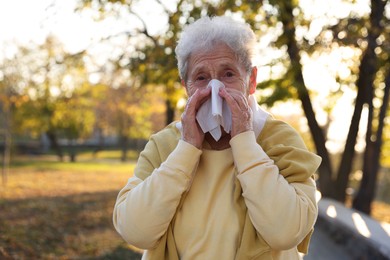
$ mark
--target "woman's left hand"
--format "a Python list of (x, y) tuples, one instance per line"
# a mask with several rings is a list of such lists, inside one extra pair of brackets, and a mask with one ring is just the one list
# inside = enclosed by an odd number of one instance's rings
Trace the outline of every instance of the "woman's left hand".
[(224, 88), (220, 88), (219, 93), (220, 96), (225, 99), (231, 111), (232, 115), (232, 123), (231, 136), (232, 138), (237, 135), (244, 132), (253, 130), (253, 123), (252, 121), (253, 113), (249, 106), (247, 97), (241, 92), (237, 90), (233, 89)]

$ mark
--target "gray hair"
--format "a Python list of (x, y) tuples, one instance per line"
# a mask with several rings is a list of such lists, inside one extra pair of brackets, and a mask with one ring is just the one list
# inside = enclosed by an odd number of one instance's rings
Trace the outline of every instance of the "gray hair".
[(245, 68), (248, 73), (252, 70), (252, 60), (254, 53), (254, 46), (256, 42), (256, 38), (254, 33), (248, 24), (236, 21), (229, 17), (223, 16), (217, 16), (215, 17), (203, 17), (184, 28), (181, 37), (175, 50), (180, 78), (186, 81), (188, 65), (188, 61), (192, 53), (200, 50), (209, 50), (218, 43), (223, 43), (230, 47), (235, 54), (238, 60)]

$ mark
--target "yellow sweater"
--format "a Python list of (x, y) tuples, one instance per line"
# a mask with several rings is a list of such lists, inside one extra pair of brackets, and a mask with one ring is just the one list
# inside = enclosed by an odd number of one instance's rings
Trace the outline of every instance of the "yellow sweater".
[(317, 206), (315, 200), (315, 183), (311, 177), (320, 163), (319, 157), (307, 151), (299, 135), (287, 124), (269, 117), (257, 141), (253, 132), (242, 133), (231, 140), (231, 148), (222, 151), (200, 150), (185, 142), (180, 140), (180, 134), (174, 123), (152, 137), (141, 154), (135, 170), (135, 175), (121, 191), (118, 196), (114, 211), (114, 224), (117, 230), (128, 243), (146, 250), (143, 257), (145, 259), (298, 259), (297, 247), (302, 252), (306, 252), (311, 232), (317, 216)]

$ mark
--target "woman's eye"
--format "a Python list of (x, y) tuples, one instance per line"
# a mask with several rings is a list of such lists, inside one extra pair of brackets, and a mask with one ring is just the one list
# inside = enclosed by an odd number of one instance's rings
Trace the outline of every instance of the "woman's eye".
[(229, 71), (225, 73), (225, 77), (233, 77), (234, 75), (234, 73), (230, 71)]
[(198, 76), (196, 77), (196, 81), (203, 81), (207, 80), (207, 77), (202, 75), (200, 76)]
[(197, 87), (206, 87), (209, 80), (209, 77), (206, 75), (199, 75), (195, 77), (194, 76), (193, 84)]

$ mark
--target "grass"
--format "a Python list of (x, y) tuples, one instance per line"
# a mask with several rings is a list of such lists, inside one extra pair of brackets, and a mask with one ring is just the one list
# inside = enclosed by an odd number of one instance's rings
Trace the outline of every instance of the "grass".
[(89, 159), (74, 163), (66, 163), (56, 162), (49, 158), (45, 158), (39, 160), (28, 158), (18, 158), (9, 170), (7, 185), (0, 190), (0, 259), (140, 259), (139, 250), (128, 246), (115, 231), (112, 224), (112, 211), (118, 191), (124, 186), (127, 180), (132, 174), (134, 167), (134, 161), (129, 163), (109, 162), (101, 159), (94, 161)]

